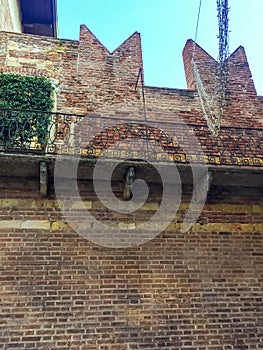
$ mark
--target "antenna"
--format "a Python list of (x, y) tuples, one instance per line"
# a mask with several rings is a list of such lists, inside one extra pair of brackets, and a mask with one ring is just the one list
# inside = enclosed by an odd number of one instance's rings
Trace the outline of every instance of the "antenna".
[[(228, 15), (229, 9), (228, 4), (228, 0), (217, 0), (217, 4), (219, 35), (218, 34), (219, 44), (218, 68), (216, 72), (217, 87), (214, 96), (210, 96), (206, 91), (200, 76), (197, 65), (195, 61), (195, 45), (193, 51), (192, 62), (193, 72), (198, 93), (204, 117), (213, 136), (217, 136), (219, 131), (223, 114), (223, 109), (226, 104), (227, 74), (228, 76), (228, 63), (227, 59), (229, 54), (229, 43)], [(196, 41), (202, 0), (199, 3), (198, 16), (195, 34), (195, 43)]]
[(219, 57), (218, 55), (219, 66), (217, 72), (217, 79), (218, 83), (217, 92), (219, 100), (219, 109), (220, 123), (222, 118), (223, 113), (223, 109), (226, 104), (226, 95), (227, 85), (228, 67), (229, 45), (229, 33), (228, 22), (229, 24), (228, 15), (229, 11), (228, 0), (217, 0), (218, 21), (219, 33), (218, 37), (219, 41)]

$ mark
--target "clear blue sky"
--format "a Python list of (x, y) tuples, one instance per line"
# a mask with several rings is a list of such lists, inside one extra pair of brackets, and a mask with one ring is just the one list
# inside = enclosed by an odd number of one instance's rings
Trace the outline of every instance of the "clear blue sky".
[[(199, 0), (58, 0), (58, 11), (59, 37), (69, 39), (79, 39), (79, 25), (84, 23), (111, 52), (135, 31), (141, 32), (145, 77), (145, 83), (150, 86), (186, 88), (182, 58), (182, 51), (185, 43), (188, 38), (194, 39)], [(240, 45), (244, 45), (258, 94), (263, 95), (263, 0), (229, 0), (230, 10), (229, 14), (230, 40), (230, 54)], [(197, 41), (203, 48), (216, 59), (218, 55), (218, 34), (216, 0), (202, 0), (202, 4)]]

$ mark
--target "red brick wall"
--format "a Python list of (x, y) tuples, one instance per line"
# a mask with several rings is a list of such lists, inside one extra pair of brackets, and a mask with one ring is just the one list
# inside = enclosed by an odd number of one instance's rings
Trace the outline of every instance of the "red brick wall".
[[(177, 215), (167, 229), (151, 241), (139, 247), (111, 249), (97, 245), (77, 234), (62, 217), (52, 186), (52, 172), (49, 168), (49, 198), (42, 198), (38, 195), (39, 187), (38, 178), (21, 176), (19, 165), (16, 170), (17, 179), (7, 168), (1, 168), (0, 217), (0, 314), (1, 322), (0, 343), (3, 349), (48, 349), (95, 350), (181, 349), (190, 350), (263, 349), (262, 260), (263, 211), (262, 187), (212, 186), (202, 214), (191, 230), (183, 234), (180, 229), (192, 192), (187, 186), (183, 187), (183, 199)], [(143, 66), (139, 33), (135, 33), (111, 54), (86, 27), (82, 25), (79, 41), (60, 40), (20, 34), (0, 33), (0, 71), (31, 75), (44, 75), (53, 79), (57, 89), (57, 111), (84, 114), (94, 112), (103, 115), (142, 118), (144, 113), (140, 88), (135, 92), (138, 71)], [(243, 49), (239, 48), (230, 58), (230, 100), (224, 120), (225, 124), (262, 126), (262, 98), (256, 96)], [(189, 123), (205, 124), (196, 91), (145, 87), (147, 115), (150, 120), (175, 121), (178, 115)], [(161, 200), (160, 186), (152, 175), (150, 196), (145, 206), (131, 216), (111, 212), (103, 207), (96, 196), (90, 182), (80, 183), (82, 197), (91, 213), (99, 219), (119, 228), (123, 222), (133, 227), (151, 217), (156, 211)], [(209, 78), (208, 70), (216, 68), (216, 62), (198, 46), (196, 56), (201, 63), (199, 72)], [(187, 42), (184, 52), (188, 88), (194, 88), (189, 61), (191, 54), (191, 42)], [(80, 209), (72, 203), (71, 214), (79, 214)], [(119, 196), (123, 183), (113, 184)], [(70, 189), (65, 188), (65, 196), (72, 201)], [(211, 91), (212, 83), (207, 79), (207, 89)], [(204, 142), (212, 143), (210, 139), (201, 135)]]
[[(82, 114), (93, 112), (102, 113), (106, 115), (122, 115), (135, 118), (143, 117), (143, 106), (140, 87), (135, 92), (135, 87), (139, 70), (143, 65), (141, 48), (140, 35), (136, 32), (111, 53), (107, 50), (89, 30), (84, 25), (80, 27), (80, 41), (63, 40), (20, 34), (0, 32), (0, 42), (2, 48), (0, 52), (0, 68), (2, 72), (11, 72), (29, 75), (43, 75), (52, 79), (57, 87), (57, 111)], [(223, 120), (223, 125), (246, 126), (262, 126), (262, 99), (257, 96), (245, 54), (244, 49), (240, 46), (229, 58), (228, 101)], [(148, 120), (154, 119), (161, 114), (163, 120), (171, 120), (171, 114), (177, 113), (188, 122), (206, 123), (203, 117), (197, 93), (190, 90), (149, 88), (145, 90), (147, 113)], [(216, 62), (213, 58), (197, 45), (195, 51), (195, 60), (199, 69), (201, 77), (207, 92), (214, 93)], [(191, 64), (193, 48), (193, 41), (188, 40), (183, 51), (183, 56), (187, 81), (189, 89), (194, 89), (194, 83)]]
[(139, 98), (139, 92), (134, 91), (138, 73), (142, 65), (140, 35), (136, 32), (121, 45), (110, 53), (85, 26), (81, 26), (80, 41), (61, 40), (35, 36), (0, 32), (1, 51), (0, 58), (0, 68), (2, 72), (10, 72), (29, 75), (43, 75), (52, 79), (57, 87), (57, 107), (59, 111), (84, 114), (106, 105), (109, 109), (116, 105), (128, 106), (136, 104)]
[[(1, 328), (0, 343), (4, 349), (83, 349), (90, 350), (171, 349), (219, 350), (232, 349), (263, 349), (262, 339), (263, 305), (262, 301), (263, 261), (262, 244), (263, 220), (262, 189), (220, 188), (213, 186), (201, 217), (188, 233), (180, 233), (180, 226), (187, 204), (187, 190), (176, 218), (163, 233), (150, 242), (138, 247), (122, 249), (112, 249), (98, 246), (78, 235), (64, 222), (52, 191), (48, 200), (36, 196), (37, 183), (32, 182), (26, 191), (11, 181), (2, 187), (0, 205), (0, 239), (1, 278), (0, 291)], [(82, 197), (92, 213), (106, 221), (111, 218), (113, 224), (119, 225), (120, 220), (105, 210), (94, 194), (90, 183), (83, 183)], [(139, 223), (153, 214), (160, 199), (155, 192), (144, 207), (130, 220)], [(79, 212), (76, 207), (73, 211)]]
[[(240, 46), (228, 58), (228, 70), (227, 89), (226, 94), (227, 98), (227, 102), (222, 121), (222, 125), (248, 126), (249, 127), (262, 126), (262, 105), (261, 100), (257, 96), (254, 84), (247, 60), (244, 48)], [(195, 89), (195, 82), (192, 64), (192, 58), (196, 62), (202, 82), (207, 93), (211, 96), (215, 97), (216, 85), (216, 72), (218, 65), (217, 61), (206, 52), (199, 46), (194, 44), (193, 40), (188, 40), (183, 51), (183, 57), (188, 90), (189, 89)]]

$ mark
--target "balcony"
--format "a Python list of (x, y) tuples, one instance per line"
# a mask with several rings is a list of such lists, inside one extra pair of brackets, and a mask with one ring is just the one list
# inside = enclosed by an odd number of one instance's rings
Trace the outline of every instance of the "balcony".
[(0, 109), (0, 154), (11, 154), (50, 155), (54, 156), (59, 155), (69, 156), (77, 155), (87, 159), (94, 159), (102, 156), (112, 159), (129, 159), (133, 160), (144, 159), (155, 161), (183, 163), (196, 162), (210, 165), (235, 166), (259, 168), (263, 168), (263, 128), (222, 127), (220, 133), (217, 137), (212, 137), (206, 125), (187, 124), (183, 122), (147, 121), (143, 119), (133, 119), (121, 117), (110, 117), (94, 114), (85, 116), (61, 113), (54, 113), (35, 111)]

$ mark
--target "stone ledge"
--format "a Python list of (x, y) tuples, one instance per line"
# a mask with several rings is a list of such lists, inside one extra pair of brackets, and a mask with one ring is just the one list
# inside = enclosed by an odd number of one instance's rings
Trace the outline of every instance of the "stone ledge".
[[(2, 220), (0, 223), (0, 230), (7, 229), (23, 229), (46, 230), (68, 230), (70, 226), (67, 222), (58, 220), (53, 222), (46, 220)], [(201, 224), (197, 223), (193, 225), (192, 230), (194, 232), (244, 232), (249, 233), (258, 232), (263, 233), (263, 223), (246, 224), (232, 223), (213, 223)], [(132, 223), (120, 223), (116, 229), (116, 231), (129, 228), (128, 229), (132, 230), (140, 227), (144, 223), (140, 222), (135, 223), (131, 222)], [(91, 223), (87, 222), (81, 222), (71, 222), (72, 226), (75, 227), (79, 230), (92, 229)], [(171, 230), (179, 231), (181, 228), (181, 224), (177, 223), (172, 223), (168, 226), (167, 230)], [(159, 228), (159, 225), (156, 225), (156, 228)]]
[(50, 230), (51, 226), (50, 222), (47, 220), (3, 220), (1, 221), (0, 222), (0, 229), (31, 229), (46, 230)]

